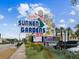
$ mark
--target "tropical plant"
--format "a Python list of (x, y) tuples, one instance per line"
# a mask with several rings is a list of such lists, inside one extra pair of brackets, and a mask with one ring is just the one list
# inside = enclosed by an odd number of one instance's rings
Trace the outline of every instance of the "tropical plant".
[(77, 4), (77, 0), (70, 0), (72, 5), (75, 6)]
[(57, 37), (59, 32), (60, 32), (58, 28), (57, 27), (55, 28), (56, 36)]
[(76, 33), (76, 35), (79, 40), (79, 30), (76, 30), (75, 35)]
[(79, 29), (79, 24), (77, 24), (75, 28), (78, 29)]
[(64, 28), (62, 27), (60, 27), (60, 29), (61, 39), (63, 36)]
[(68, 36), (72, 35), (73, 32), (71, 28), (69, 27), (66, 29), (67, 33), (67, 39), (68, 41), (70, 37)]
[(75, 34), (79, 40), (79, 24), (76, 25), (76, 30)]

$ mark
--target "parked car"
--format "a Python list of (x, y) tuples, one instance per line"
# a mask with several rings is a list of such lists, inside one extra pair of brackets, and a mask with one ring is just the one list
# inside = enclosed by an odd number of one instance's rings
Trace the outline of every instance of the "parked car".
[(78, 41), (67, 41), (66, 44), (66, 48), (77, 47), (78, 45)]
[(73, 47), (77, 47), (79, 44), (79, 42), (77, 41), (70, 41), (62, 42), (64, 41), (60, 41), (57, 43), (58, 44), (53, 47), (56, 49), (64, 49), (65, 47), (65, 49)]
[(79, 46), (75, 47), (69, 48), (67, 50), (75, 54), (78, 53), (79, 53)]
[(60, 49), (64, 47), (64, 43), (66, 42), (60, 41), (57, 43), (58, 44), (53, 47), (56, 49)]

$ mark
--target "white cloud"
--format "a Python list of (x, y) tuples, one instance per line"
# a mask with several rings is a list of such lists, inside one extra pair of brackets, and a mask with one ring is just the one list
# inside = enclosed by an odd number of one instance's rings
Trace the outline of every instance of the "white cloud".
[[(38, 14), (38, 12), (39, 10), (42, 10), (44, 14), (48, 14), (49, 16), (52, 16), (52, 15), (50, 11), (48, 8), (44, 8), (42, 5), (42, 4), (30, 4), (30, 5), (26, 3), (21, 3), (20, 6), (18, 7), (18, 11), (19, 11), (20, 15), (25, 16), (25, 17), (28, 17), (28, 15), (27, 12), (29, 13), (29, 15), (34, 15), (35, 13)], [(18, 19), (20, 16), (18, 16)], [(26, 12), (26, 11), (28, 11)]]
[(17, 24), (12, 24), (15, 26), (17, 26)]
[(29, 5), (33, 8), (39, 7), (40, 4), (31, 4)]
[(7, 26), (9, 24), (4, 23), (3, 26)]
[(12, 8), (8, 8), (9, 13), (11, 10), (12, 12)]
[(59, 24), (58, 28), (59, 27), (67, 28), (67, 25), (63, 23), (64, 24)]
[(26, 16), (26, 11), (30, 10), (29, 9), (29, 5), (27, 4), (21, 3), (19, 7), (18, 8), (19, 13), (23, 16)]
[(71, 19), (73, 18), (69, 19), (69, 23), (74, 23), (75, 21), (75, 19)]
[(64, 23), (65, 22), (63, 18), (62, 20), (61, 18), (60, 23)]
[(22, 15), (18, 15), (17, 18), (19, 18), (24, 17)]
[(4, 38), (17, 38), (18, 40), (18, 36), (19, 34), (8, 32), (6, 32), (3, 37)]
[(4, 19), (4, 16), (0, 14), (0, 20)]
[(70, 15), (74, 15), (72, 16), (76, 15), (76, 11), (72, 10), (70, 13)]
[(79, 5), (76, 5), (75, 8), (76, 11), (79, 11)]

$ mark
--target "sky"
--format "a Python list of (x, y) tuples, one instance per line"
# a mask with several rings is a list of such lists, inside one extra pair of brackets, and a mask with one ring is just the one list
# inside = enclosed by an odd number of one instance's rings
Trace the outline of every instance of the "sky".
[[(3, 38), (19, 38), (20, 29), (19, 28), (17, 24), (18, 24), (17, 21), (23, 17), (25, 17), (27, 15), (26, 11), (28, 10), (29, 11), (30, 10), (31, 12), (30, 7), (32, 8), (33, 7), (42, 7), (38, 9), (46, 9), (47, 11), (51, 11), (50, 12), (53, 16), (52, 21), (53, 19), (53, 21), (57, 27), (63, 26), (65, 28), (70, 27), (74, 30), (77, 23), (78, 25), (79, 21), (78, 19), (79, 15), (79, 0), (77, 0), (77, 5), (73, 6), (72, 5), (70, 1), (71, 0), (0, 0), (0, 33), (1, 33)], [(22, 37), (22, 36), (26, 34), (21, 34), (20, 36)]]

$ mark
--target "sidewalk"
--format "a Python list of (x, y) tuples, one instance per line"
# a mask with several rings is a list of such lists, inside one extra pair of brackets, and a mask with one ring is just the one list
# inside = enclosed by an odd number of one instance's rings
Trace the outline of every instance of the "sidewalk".
[(9, 58), (11, 59), (26, 59), (25, 52), (25, 47), (23, 43), (21, 46), (22, 47), (19, 47), (17, 51)]

